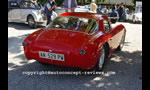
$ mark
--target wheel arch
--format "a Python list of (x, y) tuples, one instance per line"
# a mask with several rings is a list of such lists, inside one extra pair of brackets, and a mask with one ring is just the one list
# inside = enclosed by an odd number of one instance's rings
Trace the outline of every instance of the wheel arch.
[(26, 19), (27, 23), (28, 21), (29, 16), (32, 16), (33, 18), (32, 14), (30, 14), (26, 16), (28, 17)]
[(110, 54), (109, 42), (108, 44), (108, 42), (104, 42), (104, 43), (98, 46), (100, 47), (97, 49), (98, 51), (97, 50), (98, 54), (102, 51), (101, 50), (102, 47), (103, 45), (106, 51), (106, 58), (108, 58)]
[(37, 21), (37, 20), (34, 14), (28, 14), (26, 20), (27, 22), (30, 15), (31, 16), (34, 18), (35, 22)]
[[(104, 42), (101, 46), (101, 49), (103, 46), (106, 51), (105, 55), (106, 55), (105, 59), (107, 59), (109, 55), (109, 43), (108, 42)], [(91, 69), (98, 70), (99, 72), (98, 63), (99, 61), (98, 58), (94, 67)], [(102, 71), (104, 66), (99, 70)], [(99, 54), (101, 51), (100, 49)]]

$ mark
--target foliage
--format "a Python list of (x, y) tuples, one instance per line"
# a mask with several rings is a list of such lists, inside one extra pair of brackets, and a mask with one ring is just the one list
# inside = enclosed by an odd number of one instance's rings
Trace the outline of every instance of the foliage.
[[(55, 1), (57, 5), (57, 6), (61, 6), (63, 1), (65, 0), (55, 0)], [(46, 4), (47, 0), (38, 0), (38, 3), (44, 5)]]
[(45, 5), (47, 0), (39, 0), (37, 1), (39, 5), (40, 4)]
[(57, 6), (61, 6), (64, 0), (55, 0), (55, 1), (57, 5)]
[[(83, 5), (92, 3), (91, 2), (91, 0), (77, 0), (78, 5)], [(57, 6), (61, 6), (64, 0), (55, 0), (55, 1), (57, 5)], [(106, 4), (104, 2), (106, 1), (104, 0), (94, 0), (97, 2), (95, 3), (99, 5), (100, 4)], [(45, 4), (47, 0), (38, 0), (38, 3), (44, 5)], [(141, 0), (131, 0), (133, 3), (132, 7), (135, 8), (136, 1), (143, 1)]]
[(133, 3), (132, 8), (135, 9), (136, 1), (143, 1), (141, 0), (131, 0)]

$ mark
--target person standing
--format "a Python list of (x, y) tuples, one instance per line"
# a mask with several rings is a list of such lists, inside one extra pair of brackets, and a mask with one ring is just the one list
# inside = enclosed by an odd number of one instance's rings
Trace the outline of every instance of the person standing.
[(120, 21), (124, 12), (124, 7), (122, 2), (118, 8), (119, 20), (117, 21)]
[(110, 17), (112, 12), (112, 10), (109, 5), (108, 10), (108, 17)]
[(92, 0), (91, 4), (90, 5), (90, 11), (93, 13), (97, 13), (97, 6), (95, 2), (95, 0)]
[(45, 6), (45, 11), (47, 18), (47, 24), (45, 25), (47, 25), (51, 22), (51, 18), (53, 11), (55, 11), (56, 6), (56, 2), (53, 0), (47, 0), (47, 2)]
[(113, 5), (112, 10), (113, 12), (113, 10), (118, 11), (117, 3)]
[(108, 11), (107, 6), (104, 6), (103, 11), (106, 16), (108, 15)]
[(64, 0), (63, 4), (65, 9), (66, 9), (66, 12), (74, 12), (76, 7), (77, 7), (77, 1), (75, 0)]

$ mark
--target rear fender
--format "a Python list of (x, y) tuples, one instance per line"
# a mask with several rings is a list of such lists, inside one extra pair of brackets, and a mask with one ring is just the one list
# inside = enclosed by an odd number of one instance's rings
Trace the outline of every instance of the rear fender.
[(42, 32), (44, 28), (41, 29), (36, 31), (29, 35), (29, 36), (25, 38), (24, 42), (31, 42), (36, 39), (37, 36)]
[(30, 14), (28, 14), (27, 19), (28, 21), (28, 17), (31, 16), (34, 18), (35, 22), (41, 22), (42, 21), (41, 17), (42, 19), (42, 16), (37, 14), (36, 12), (30, 12)]
[(116, 30), (120, 30), (119, 31), (125, 28), (122, 24), (120, 24), (116, 26), (112, 29)]

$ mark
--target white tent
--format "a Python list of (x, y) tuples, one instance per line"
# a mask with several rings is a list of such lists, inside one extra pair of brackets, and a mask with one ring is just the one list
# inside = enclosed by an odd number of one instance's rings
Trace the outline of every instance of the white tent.
[(105, 0), (105, 2), (103, 3), (108, 4), (116, 4), (114, 3), (120, 4), (122, 1), (124, 4), (125, 5), (132, 5), (134, 3), (130, 0)]

